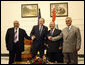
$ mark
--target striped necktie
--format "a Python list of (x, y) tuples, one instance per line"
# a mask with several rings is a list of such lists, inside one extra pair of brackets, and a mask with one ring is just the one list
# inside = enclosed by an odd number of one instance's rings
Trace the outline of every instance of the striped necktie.
[(14, 41), (16, 44), (17, 40), (17, 27), (16, 30), (14, 33)]

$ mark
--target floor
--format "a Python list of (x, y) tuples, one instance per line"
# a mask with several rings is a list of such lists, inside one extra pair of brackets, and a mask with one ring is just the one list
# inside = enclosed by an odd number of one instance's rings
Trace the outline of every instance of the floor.
[[(1, 64), (8, 64), (8, 62), (9, 58), (7, 57), (1, 57)], [(84, 64), (84, 58), (78, 58), (78, 64)]]

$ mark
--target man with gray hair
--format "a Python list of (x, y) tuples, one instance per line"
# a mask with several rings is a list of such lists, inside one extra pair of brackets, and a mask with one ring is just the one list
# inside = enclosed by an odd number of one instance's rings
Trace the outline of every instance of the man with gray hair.
[(49, 40), (55, 41), (61, 39), (63, 36), (63, 52), (64, 58), (64, 62), (70, 64), (78, 64), (78, 53), (76, 53), (80, 50), (81, 46), (81, 36), (79, 28), (76, 27), (72, 25), (72, 19), (69, 17), (66, 18), (66, 23), (67, 27), (63, 29), (61, 34), (59, 36), (53, 37), (49, 37)]
[(21, 61), (21, 52), (24, 51), (24, 38), (30, 39), (31, 41), (31, 39), (26, 33), (24, 29), (19, 28), (19, 21), (15, 20), (17, 21), (14, 21), (14, 27), (8, 29), (6, 35), (6, 39), (5, 39), (6, 41), (6, 45), (7, 49), (9, 52), (9, 64), (11, 64), (15, 61)]

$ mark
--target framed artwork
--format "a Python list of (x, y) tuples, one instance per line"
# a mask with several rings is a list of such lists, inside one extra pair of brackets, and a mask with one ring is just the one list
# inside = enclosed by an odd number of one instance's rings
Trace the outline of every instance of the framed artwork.
[(33, 17), (37, 17), (38, 15), (38, 4), (22, 4), (21, 7), (21, 17), (24, 18)]
[(53, 10), (55, 8), (56, 17), (63, 17), (68, 16), (68, 3), (51, 3), (50, 6), (50, 15), (52, 18)]

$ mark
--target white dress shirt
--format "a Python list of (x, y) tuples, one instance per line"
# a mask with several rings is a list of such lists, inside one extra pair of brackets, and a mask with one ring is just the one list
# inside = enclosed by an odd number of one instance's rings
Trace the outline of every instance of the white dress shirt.
[(69, 27), (69, 31), (71, 29), (72, 25), (70, 25)]
[(39, 31), (41, 28), (42, 27), (42, 31), (43, 30), (43, 26), (42, 26), (39, 26)]

